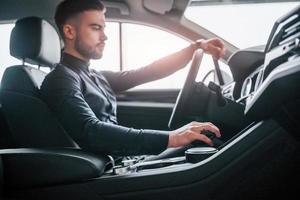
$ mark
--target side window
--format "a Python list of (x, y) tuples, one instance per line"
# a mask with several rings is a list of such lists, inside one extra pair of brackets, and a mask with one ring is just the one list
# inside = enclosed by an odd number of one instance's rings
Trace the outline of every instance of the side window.
[[(129, 70), (134, 69), (145, 66), (164, 56), (166, 56), (189, 45), (189, 43), (183, 39), (170, 33), (152, 27), (141, 25), (136, 24), (122, 23), (122, 30), (123, 62), (123, 70)], [(161, 89), (182, 88), (188, 69), (187, 67), (170, 76), (165, 78), (138, 86), (134, 89)]]
[(21, 61), (11, 56), (10, 53), (9, 46), (11, 29), (12, 30), (14, 26), (14, 24), (1, 24), (0, 27), (1, 42), (0, 55), (0, 81), (2, 78), (3, 73), (7, 67), (14, 65), (21, 64)]
[[(189, 42), (177, 36), (165, 31), (156, 28), (138, 24), (113, 22), (106, 22), (106, 34), (108, 37), (104, 51), (103, 56), (100, 60), (91, 60), (91, 68), (99, 70), (123, 71), (136, 69), (150, 64), (156, 60), (179, 50), (189, 45)], [(189, 62), (188, 66), (165, 78), (138, 86), (132, 89), (177, 89), (182, 87), (187, 75), (190, 64)], [(202, 81), (204, 77), (209, 73), (207, 72), (214, 70), (214, 66), (213, 61), (210, 55), (204, 54), (197, 78), (197, 81)], [(215, 81), (215, 77), (214, 73), (210, 73), (205, 82), (206, 84), (210, 81)], [(221, 69), (229, 67), (220, 62)]]

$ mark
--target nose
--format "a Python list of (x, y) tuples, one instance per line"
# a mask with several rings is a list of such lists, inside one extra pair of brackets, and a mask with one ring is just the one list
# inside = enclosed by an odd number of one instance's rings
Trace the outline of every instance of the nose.
[(106, 41), (108, 38), (104, 31), (103, 31), (100, 37), (101, 41)]

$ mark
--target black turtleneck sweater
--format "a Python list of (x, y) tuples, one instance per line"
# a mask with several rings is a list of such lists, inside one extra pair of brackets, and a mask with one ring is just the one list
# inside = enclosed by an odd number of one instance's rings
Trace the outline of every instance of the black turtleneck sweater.
[(61, 62), (56, 68), (47, 75), (41, 87), (41, 98), (48, 104), (50, 108), (56, 115), (64, 128), (71, 137), (78, 143), (81, 148), (98, 153), (100, 152), (112, 155), (133, 155), (158, 154), (167, 148), (169, 135), (166, 131), (150, 130), (140, 130), (124, 127), (117, 124), (116, 111), (116, 103), (115, 92), (123, 91), (144, 83), (165, 77), (184, 67), (189, 62), (192, 57), (194, 49), (190, 46), (154, 62), (147, 66), (134, 70), (118, 72), (105, 71), (101, 72), (89, 69), (89, 63), (65, 53), (63, 54)]
[(41, 87), (41, 97), (49, 106), (51, 110), (55, 113), (62, 125), (70, 136), (78, 143), (81, 148), (94, 152), (115, 155), (129, 155), (158, 154), (167, 148), (168, 140), (168, 136), (167, 132), (154, 130), (138, 130), (117, 125), (116, 110), (116, 99), (112, 86), (118, 82), (125, 88), (132, 87), (132, 83), (126, 83), (128, 75), (120, 73), (106, 72), (108, 79), (106, 78), (105, 74), (88, 68), (89, 64), (77, 58), (64, 53), (61, 63), (51, 72), (46, 77)]

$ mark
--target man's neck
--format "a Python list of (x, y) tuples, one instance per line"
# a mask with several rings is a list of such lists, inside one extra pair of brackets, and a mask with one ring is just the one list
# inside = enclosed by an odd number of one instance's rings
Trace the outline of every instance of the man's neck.
[(89, 62), (90, 60), (82, 56), (81, 54), (74, 50), (70, 49), (66, 49), (65, 48), (64, 53), (66, 53), (75, 57), (86, 62)]
[(84, 69), (89, 70), (89, 65), (90, 63), (83, 60), (70, 54), (66, 52), (63, 52), (62, 56), (61, 63), (62, 64), (66, 66), (70, 66), (72, 67)]

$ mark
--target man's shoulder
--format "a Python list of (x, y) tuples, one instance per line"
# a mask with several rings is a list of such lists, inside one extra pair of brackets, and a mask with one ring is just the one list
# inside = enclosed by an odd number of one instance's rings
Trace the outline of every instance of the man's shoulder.
[(80, 83), (80, 76), (74, 71), (68, 67), (61, 64), (57, 64), (55, 68), (49, 73), (48, 73), (43, 82), (41, 88), (42, 90), (46, 88), (52, 88), (53, 86), (72, 85), (79, 83)]
[(79, 74), (75, 72), (75, 71), (68, 67), (64, 65), (59, 63), (59, 64), (55, 65), (57, 66), (46, 76), (51, 77), (51, 76), (55, 77), (59, 76), (60, 77), (65, 77), (63, 76), (68, 77), (79, 77)]
[(80, 81), (80, 76), (77, 72), (66, 66), (61, 64), (57, 64), (55, 68), (49, 73), (47, 75), (44, 82), (47, 81), (51, 81), (49, 82), (56, 80), (54, 81), (62, 80), (62, 81), (67, 79), (70, 80), (78, 82)]

